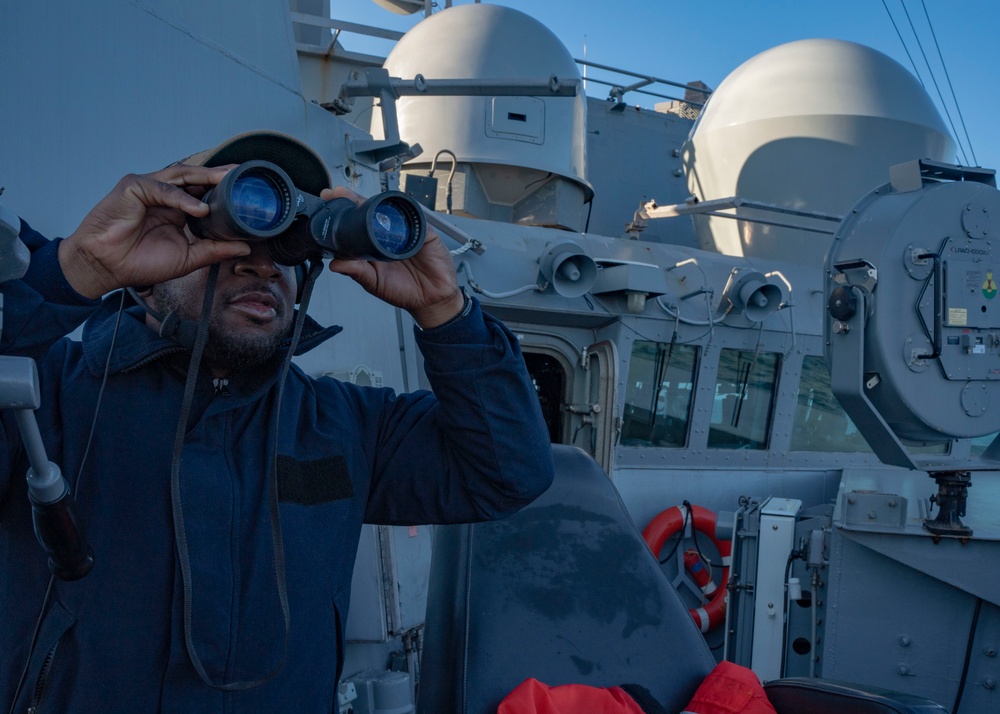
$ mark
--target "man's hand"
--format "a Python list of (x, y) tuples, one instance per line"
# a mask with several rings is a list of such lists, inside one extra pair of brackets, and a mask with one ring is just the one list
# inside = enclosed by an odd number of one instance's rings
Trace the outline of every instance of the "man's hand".
[(87, 215), (77, 230), (59, 245), (59, 261), (68, 282), (81, 295), (94, 299), (120, 287), (154, 285), (189, 273), (222, 260), (248, 254), (251, 248), (244, 242), (203, 240), (192, 237), (185, 227), (189, 216), (204, 217), (209, 209), (198, 197), (220, 181), (232, 167), (209, 168), (179, 164), (148, 175), (128, 175)]
[[(441, 325), (460, 313), (464, 305), (464, 298), (460, 290), (452, 257), (440, 238), (433, 230), (428, 229), (426, 240), (420, 251), (409, 259), (393, 262), (335, 259), (329, 265), (331, 271), (351, 277), (371, 294), (394, 306), (407, 310), (421, 328), (428, 329)], [(365, 199), (344, 187), (323, 190), (321, 199), (348, 198), (359, 205)]]

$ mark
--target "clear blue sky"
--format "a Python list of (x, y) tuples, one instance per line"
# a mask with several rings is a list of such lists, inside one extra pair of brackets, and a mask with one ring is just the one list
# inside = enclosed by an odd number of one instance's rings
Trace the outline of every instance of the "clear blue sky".
[[(574, 57), (583, 58), (585, 42), (587, 60), (677, 81), (701, 80), (714, 88), (742, 62), (774, 45), (805, 38), (828, 37), (850, 40), (878, 49), (914, 71), (886, 10), (888, 6), (933, 100), (942, 108), (903, 8), (904, 3), (934, 70), (969, 163), (974, 163), (940, 63), (923, 8), (929, 15), (979, 165), (1000, 170), (1000, 139), (997, 118), (1000, 108), (1000, 0), (884, 0), (737, 0), (574, 0), (497, 0), (493, 3), (519, 9), (544, 23), (564, 42)], [(422, 13), (406, 17), (390, 13), (369, 0), (331, 0), (332, 14), (339, 19), (404, 31), (423, 18)], [(386, 44), (351, 34), (341, 38), (348, 49), (385, 55), (389, 48)], [(651, 106), (653, 98), (631, 95), (630, 102)], [(607, 88), (591, 86), (588, 94), (605, 97)]]

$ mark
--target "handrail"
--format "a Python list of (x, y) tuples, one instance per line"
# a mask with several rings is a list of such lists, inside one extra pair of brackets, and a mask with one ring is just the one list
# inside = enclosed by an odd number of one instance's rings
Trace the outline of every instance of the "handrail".
[(334, 29), (340, 31), (364, 35), (377, 38), (397, 41), (402, 38), (405, 33), (400, 31), (388, 30), (383, 28), (355, 23), (299, 12), (290, 12), (291, 22), (310, 26)]
[[(667, 100), (683, 102), (701, 108), (703, 103), (686, 100), (681, 97), (654, 92), (638, 88), (621, 88), (628, 91)], [(583, 78), (584, 83), (592, 83), (614, 88), (619, 87), (616, 83), (588, 76)]]
[[(700, 93), (706, 96), (712, 93), (711, 89), (631, 71), (583, 59), (577, 58), (573, 60), (583, 68), (592, 68), (639, 80), (635, 82), (617, 82), (606, 79), (584, 76), (584, 81), (610, 87), (609, 99), (620, 104), (626, 94), (635, 93), (667, 100), (682, 102), (700, 109), (705, 103), (644, 89), (650, 85), (664, 85)], [(341, 32), (345, 32), (390, 41), (399, 41), (405, 33), (373, 26), (350, 22), (299, 12), (291, 12), (290, 17), (293, 23), (314, 27), (326, 28), (334, 30), (327, 52), (333, 49)], [(357, 59), (377, 63), (378, 57), (345, 52), (344, 59)]]
[(613, 87), (609, 99), (619, 102), (625, 94), (632, 92), (682, 102), (699, 108), (704, 106), (704, 102), (697, 101), (656, 93), (642, 88), (652, 84), (660, 84), (700, 93), (708, 97), (713, 91), (709, 88), (669, 80), (651, 75), (639, 73), (582, 59), (576, 58), (575, 62), (585, 68), (589, 67), (602, 70), (637, 79), (641, 81), (627, 84), (608, 81), (588, 76), (584, 77), (585, 81)]
[(679, 88), (688, 89), (706, 94), (711, 94), (713, 90), (686, 83), (681, 83), (668, 80), (645, 74), (636, 73), (611, 66), (577, 58), (574, 61), (582, 65), (614, 72), (641, 79), (647, 79), (657, 83), (665, 84)]

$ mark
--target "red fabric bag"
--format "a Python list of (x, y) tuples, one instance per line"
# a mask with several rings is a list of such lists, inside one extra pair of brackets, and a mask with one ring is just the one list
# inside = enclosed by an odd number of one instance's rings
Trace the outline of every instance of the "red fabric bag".
[(496, 714), (644, 714), (638, 704), (620, 687), (602, 688), (573, 684), (550, 687), (534, 679), (527, 679), (507, 696), (500, 705)]
[[(535, 679), (527, 679), (501, 702), (496, 714), (646, 714), (649, 710), (662, 711), (662, 706), (654, 702), (646, 691), (639, 688), (645, 696), (637, 694), (638, 698), (646, 701), (646, 710), (622, 687), (604, 688), (573, 684), (550, 687)], [(757, 677), (750, 669), (725, 661), (718, 664), (701, 684), (682, 714), (776, 714)]]
[(775, 710), (769, 702), (758, 678), (751, 670), (729, 662), (725, 661), (719, 663), (702, 683), (685, 709), (683, 714), (776, 714)]

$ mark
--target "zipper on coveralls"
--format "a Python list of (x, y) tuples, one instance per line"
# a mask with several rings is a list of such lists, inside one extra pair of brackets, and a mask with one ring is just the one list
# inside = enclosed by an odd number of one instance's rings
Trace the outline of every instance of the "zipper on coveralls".
[(46, 689), (46, 685), (56, 651), (60, 642), (57, 640), (44, 659), (35, 688), (32, 700), (26, 714), (36, 714), (42, 703)]

